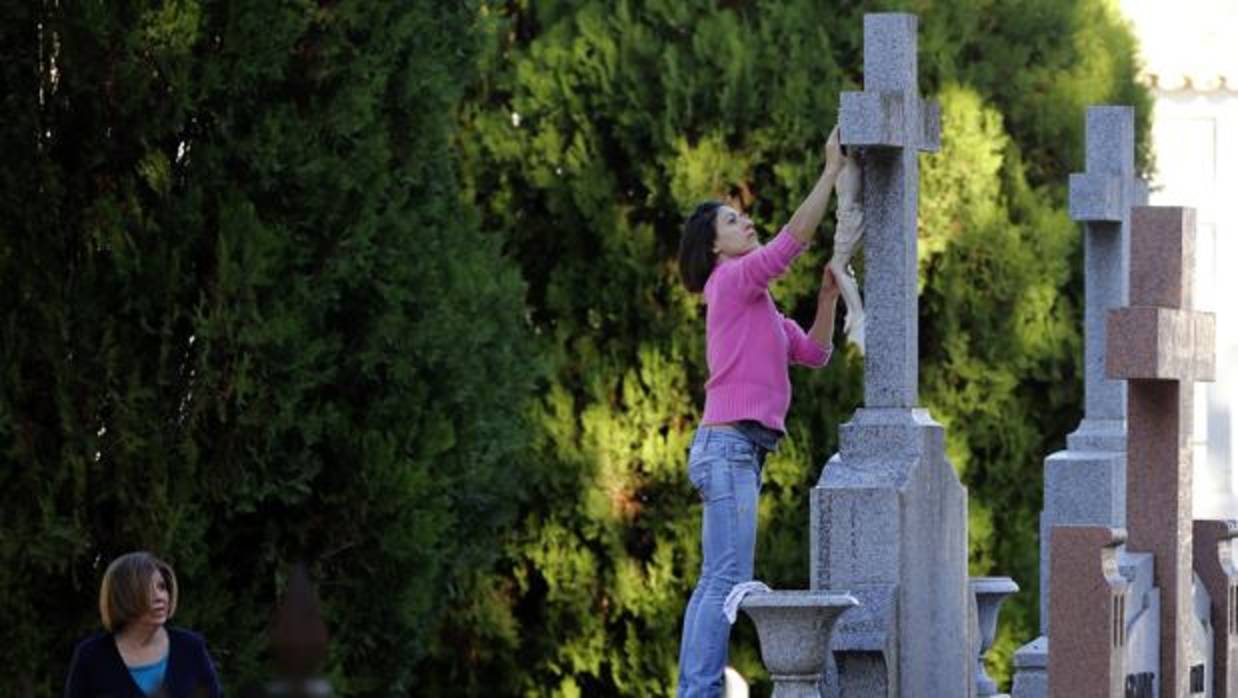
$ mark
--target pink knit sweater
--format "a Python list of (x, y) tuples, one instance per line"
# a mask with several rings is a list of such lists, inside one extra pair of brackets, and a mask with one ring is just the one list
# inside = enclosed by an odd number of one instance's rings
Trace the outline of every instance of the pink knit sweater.
[(743, 256), (718, 263), (703, 288), (707, 308), (707, 355), (710, 377), (705, 387), (706, 397), (703, 423), (710, 424), (753, 419), (772, 429), (785, 432), (784, 421), (792, 397), (788, 369), (791, 363), (817, 367), (825, 366), (831, 356), (832, 346), (821, 347), (794, 321), (783, 316), (777, 309), (768, 291), (768, 284), (786, 271), (792, 261), (806, 247), (785, 227), (770, 243)]

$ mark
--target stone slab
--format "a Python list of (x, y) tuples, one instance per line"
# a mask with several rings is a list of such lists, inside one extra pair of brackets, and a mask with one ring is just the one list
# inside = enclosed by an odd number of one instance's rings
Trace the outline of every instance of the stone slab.
[[(1124, 451), (1090, 451), (1068, 450), (1054, 453), (1044, 461), (1044, 508), (1040, 517), (1040, 541), (1049, 541), (1052, 525), (1090, 525), (1120, 528), (1125, 525), (1126, 458)], [(1040, 589), (1051, 589), (1050, 546), (1042, 544), (1040, 550)], [(1049, 631), (1048, 594), (1043, 594), (1040, 608), (1042, 633)], [(1120, 441), (1124, 448), (1125, 440), (1123, 431)]]
[(1125, 641), (1125, 605), (1128, 582), (1120, 573), (1117, 558), (1117, 547), (1126, 540), (1124, 530), (1104, 527), (1056, 526), (1051, 536), (1053, 575), (1054, 580), (1051, 587), (1048, 675), (1050, 696), (1075, 696), (1091, 698), (1122, 698), (1125, 687), (1123, 656)]
[(1019, 648), (1014, 656), (1015, 675), (1012, 684), (1012, 698), (1047, 698), (1049, 694), (1048, 673), (1048, 638), (1042, 635)]
[[(843, 588), (852, 589), (865, 585), (887, 584), (898, 578), (899, 555), (891, 554), (899, 549), (901, 532), (897, 524), (901, 511), (900, 495), (896, 490), (880, 487), (851, 487), (846, 496), (823, 497), (813, 517), (813, 532), (817, 537), (810, 554), (810, 564), (815, 573), (813, 589)], [(843, 467), (841, 461), (835, 458), (826, 467)], [(865, 611), (852, 616), (857, 618), (870, 612)]]
[(1081, 525), (1097, 525), (1115, 527), (1124, 522), (1126, 517), (1125, 498), (1121, 495), (1125, 490), (1125, 453), (1110, 451), (1068, 451), (1056, 452), (1045, 460), (1045, 490), (1048, 495), (1045, 499), (1044, 516), (1056, 524)]
[[(1125, 407), (1121, 410), (1122, 417), (1113, 419), (1091, 418), (1084, 419), (1075, 431), (1067, 436), (1067, 452), (1105, 452), (1126, 454), (1126, 432)], [(1124, 492), (1118, 496), (1124, 497)], [(1121, 384), (1120, 380), (1115, 382)]]
[(1209, 617), (1214, 636), (1213, 669), (1213, 696), (1227, 696), (1238, 694), (1238, 566), (1233, 545), (1238, 535), (1238, 520), (1194, 520), (1193, 525), (1193, 567), (1210, 598)]
[[(1120, 574), (1127, 580), (1126, 605), (1126, 644), (1122, 654), (1124, 676), (1122, 681), (1126, 698), (1144, 695), (1155, 695), (1159, 680), (1159, 665), (1160, 607), (1159, 590), (1152, 585), (1153, 565), (1152, 555), (1126, 553), (1119, 549), (1118, 557)], [(1049, 698), (1048, 658), (1049, 639), (1043, 635), (1020, 647), (1013, 656), (1015, 672), (1012, 688), (1012, 698)]]
[[(841, 452), (828, 463), (811, 495), (812, 542), (810, 567), (813, 589), (848, 589), (863, 605), (841, 619), (835, 631), (834, 652), (840, 674), (827, 681), (827, 696), (837, 696), (847, 680), (869, 689), (884, 682), (893, 688), (888, 695), (935, 695), (968, 696), (974, 691), (972, 641), (967, 585), (966, 492), (944, 454), (944, 431), (924, 410), (862, 409), (841, 430)], [(940, 643), (941, 637), (962, 638), (963, 642)]]

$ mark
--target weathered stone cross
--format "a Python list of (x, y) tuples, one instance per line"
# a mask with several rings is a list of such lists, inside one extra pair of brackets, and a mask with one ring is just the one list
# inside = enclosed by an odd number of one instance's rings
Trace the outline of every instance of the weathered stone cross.
[(864, 147), (864, 212), (866, 223), (866, 301), (865, 404), (869, 407), (915, 407), (918, 399), (918, 281), (917, 271), (918, 151), (937, 151), (940, 137), (940, 111), (938, 105), (920, 100), (917, 82), (917, 16), (905, 14), (867, 14), (864, 19), (864, 92), (842, 92), (839, 136), (843, 145)]
[(1136, 177), (1134, 161), (1135, 120), (1133, 108), (1124, 106), (1091, 106), (1086, 112), (1086, 172), (1071, 174), (1069, 184), (1071, 218), (1084, 223), (1085, 281), (1084, 367), (1085, 417), (1068, 439), (1068, 448), (1048, 456), (1044, 468), (1044, 508), (1041, 520), (1041, 634), (1049, 634), (1048, 610), (1051, 585), (1051, 528), (1056, 525), (1096, 525), (1122, 529), (1126, 524), (1125, 493), (1126, 382), (1107, 379), (1104, 374), (1106, 312), (1128, 304), (1128, 287), (1130, 210), (1143, 202), (1147, 187)]
[(1128, 380), (1127, 502), (1138, 503), (1127, 511), (1129, 550), (1155, 553), (1155, 580), (1161, 591), (1160, 654), (1161, 660), (1161, 697), (1190, 696), (1187, 628), (1192, 615), (1192, 458), (1191, 446), (1194, 382), (1212, 380), (1215, 373), (1215, 316), (1191, 310), (1195, 222), (1193, 209), (1170, 207), (1137, 207), (1132, 214), (1130, 306), (1111, 311), (1107, 320), (1108, 343), (1106, 368), (1110, 378)]
[(917, 236), (919, 151), (937, 149), (940, 129), (939, 108), (920, 99), (917, 86), (917, 17), (903, 14), (869, 14), (864, 17), (865, 92), (843, 92), (840, 118), (842, 143), (862, 149), (866, 238), (866, 299), (865, 404), (840, 430), (840, 451), (825, 466), (811, 497), (812, 544), (810, 562), (813, 590), (848, 590), (860, 603), (837, 623), (822, 691), (826, 697), (865, 696), (974, 696), (976, 659), (980, 649), (967, 576), (967, 495), (944, 451), (944, 431), (918, 403), (918, 311)]
[[(1129, 297), (1128, 269), (1130, 256), (1129, 235), (1130, 211), (1133, 206), (1145, 203), (1146, 189), (1136, 175), (1134, 160), (1134, 109), (1121, 106), (1095, 106), (1087, 109), (1085, 172), (1070, 175), (1070, 217), (1085, 224), (1085, 415), (1076, 432), (1069, 437), (1069, 449), (1080, 451), (1125, 451), (1126, 383), (1105, 377), (1106, 315), (1110, 310), (1126, 305)], [(1103, 497), (1118, 516), (1089, 516), (1071, 523), (1093, 523), (1121, 527), (1121, 491)]]

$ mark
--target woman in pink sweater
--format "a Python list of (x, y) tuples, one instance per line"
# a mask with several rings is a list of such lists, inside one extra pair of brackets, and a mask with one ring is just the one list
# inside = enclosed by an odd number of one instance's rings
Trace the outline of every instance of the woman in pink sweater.
[(818, 368), (825, 365), (831, 356), (835, 308), (840, 290), (829, 268), (824, 268), (813, 325), (807, 332), (778, 311), (768, 291), (769, 282), (783, 274), (812, 240), (845, 160), (835, 127), (825, 146), (826, 164), (813, 189), (778, 235), (766, 245), (760, 244), (751, 220), (735, 208), (713, 201), (700, 204), (687, 221), (678, 254), (682, 281), (691, 292), (703, 292), (706, 304), (706, 340), (709, 371), (704, 413), (689, 454), (689, 477), (703, 499), (702, 547), (703, 561), (699, 580), (685, 612), (679, 659), (679, 698), (721, 697), (731, 624), (723, 613), (723, 603), (734, 586), (752, 579), (758, 498), (763, 462), (785, 432), (784, 419), (792, 397), (788, 369), (792, 363)]

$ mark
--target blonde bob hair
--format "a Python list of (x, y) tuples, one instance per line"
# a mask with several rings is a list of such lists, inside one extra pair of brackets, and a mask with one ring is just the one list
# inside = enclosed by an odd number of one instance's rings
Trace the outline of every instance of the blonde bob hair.
[(148, 552), (139, 551), (122, 555), (111, 562), (104, 574), (100, 590), (99, 607), (103, 626), (110, 632), (118, 631), (150, 610), (151, 602), (151, 581), (154, 575), (160, 574), (168, 591), (168, 619), (172, 617), (177, 607), (178, 587), (175, 574), (170, 565)]

